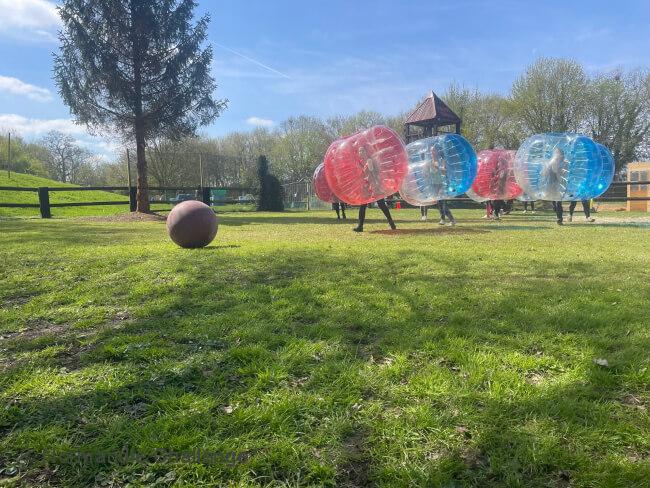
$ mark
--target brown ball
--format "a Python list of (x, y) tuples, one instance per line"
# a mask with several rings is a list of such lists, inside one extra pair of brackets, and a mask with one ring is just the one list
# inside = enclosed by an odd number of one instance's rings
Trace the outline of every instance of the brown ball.
[(170, 237), (175, 243), (184, 248), (195, 248), (204, 247), (211, 243), (216, 235), (218, 227), (218, 223), (216, 215), (210, 207), (202, 202), (192, 200), (180, 203), (172, 209), (167, 218), (167, 229)]

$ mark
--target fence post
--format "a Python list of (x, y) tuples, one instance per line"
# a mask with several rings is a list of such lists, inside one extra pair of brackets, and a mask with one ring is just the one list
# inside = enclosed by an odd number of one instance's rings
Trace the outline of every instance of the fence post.
[(134, 213), (137, 209), (137, 187), (131, 186), (129, 188), (129, 199), (130, 211)]
[(39, 207), (42, 218), (51, 218), (51, 212), (49, 198), (49, 187), (38, 187)]
[(207, 205), (210, 206), (210, 202), (211, 192), (209, 187), (203, 187), (201, 188), (202, 194), (202, 202)]
[(307, 195), (308, 193), (307, 202), (307, 210), (310, 211), (311, 209), (311, 196), (312, 198), (311, 184), (308, 180), (307, 183)]

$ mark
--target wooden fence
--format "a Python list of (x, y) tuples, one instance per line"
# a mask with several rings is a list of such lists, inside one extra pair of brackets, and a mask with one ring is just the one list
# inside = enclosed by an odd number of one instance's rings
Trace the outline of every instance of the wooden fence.
[[(39, 203), (6, 203), (0, 202), (0, 207), (9, 208), (38, 208), (42, 218), (52, 218), (51, 209), (59, 207), (71, 207), (117, 205), (128, 205), (131, 212), (136, 210), (136, 202), (137, 188), (125, 186), (67, 187), (22, 187), (0, 186), (0, 191), (25, 192), (37, 193)], [(195, 199), (199, 200), (208, 205), (214, 205), (234, 203), (252, 203), (244, 200), (229, 198), (213, 198), (213, 191), (236, 192), (240, 194), (251, 193), (253, 189), (242, 187), (149, 187), (149, 191), (175, 191), (179, 193), (193, 194)], [(50, 203), (50, 192), (78, 192), (82, 191), (101, 191), (112, 192), (116, 191), (124, 192), (125, 199), (128, 194), (128, 200), (81, 202)], [(177, 200), (168, 199), (150, 200), (151, 204), (169, 204), (178, 203)]]
[[(110, 205), (128, 205), (131, 212), (136, 210), (136, 187), (120, 186), (90, 187), (14, 187), (7, 186), (0, 187), (0, 191), (13, 191), (38, 193), (38, 203), (0, 203), (0, 207), (9, 208), (38, 208), (42, 218), (52, 218), (51, 208), (63, 207), (97, 206)], [(197, 199), (209, 205), (215, 205), (233, 203), (251, 203), (250, 201), (230, 198), (213, 197), (215, 191), (222, 192), (235, 192), (241, 195), (254, 192), (251, 188), (239, 187), (150, 187), (149, 190), (153, 192), (162, 191), (172, 191), (189, 193), (194, 195), (193, 199)], [(108, 201), (80, 202), (50, 203), (50, 192), (78, 192), (80, 191), (121, 191), (128, 195), (128, 200)], [(627, 185), (650, 185), (650, 181), (619, 181), (613, 183), (604, 195), (595, 200), (601, 202), (616, 201), (620, 202), (635, 201), (650, 201), (650, 197), (627, 197)], [(178, 203), (178, 201), (169, 199), (151, 200), (151, 204), (169, 204)], [(472, 202), (469, 198), (463, 196), (452, 200)]]

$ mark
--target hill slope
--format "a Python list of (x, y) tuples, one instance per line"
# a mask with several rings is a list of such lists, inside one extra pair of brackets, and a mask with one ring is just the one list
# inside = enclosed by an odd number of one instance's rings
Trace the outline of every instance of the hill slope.
[[(117, 193), (102, 191), (81, 191), (77, 192), (50, 192), (50, 203), (67, 203), (109, 201), (128, 201), (128, 197)], [(78, 185), (67, 184), (48, 179), (26, 174), (14, 173), (9, 177), (4, 170), (0, 175), (0, 187), (12, 186), (17, 187), (78, 187)], [(84, 215), (108, 215), (128, 211), (128, 205), (116, 205), (114, 206), (93, 206), (85, 207), (53, 208), (52, 213), (54, 217), (61, 216)], [(36, 192), (11, 191), (0, 190), (0, 203), (38, 203), (38, 197)], [(40, 217), (38, 208), (0, 208), (0, 217)]]

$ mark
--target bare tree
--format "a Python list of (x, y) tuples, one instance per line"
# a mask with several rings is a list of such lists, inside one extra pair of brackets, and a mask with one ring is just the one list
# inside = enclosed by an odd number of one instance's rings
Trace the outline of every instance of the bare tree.
[(58, 131), (51, 131), (42, 139), (41, 144), (47, 149), (47, 155), (45, 161), (45, 165), (51, 177), (61, 182), (78, 183), (79, 171), (83, 164), (90, 158), (90, 152), (80, 147), (72, 136)]

